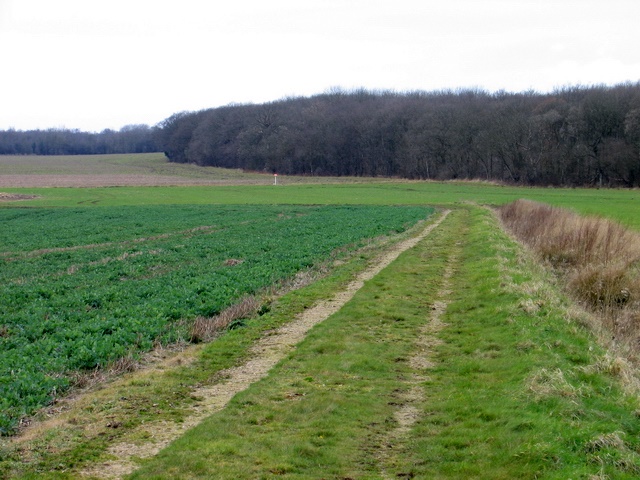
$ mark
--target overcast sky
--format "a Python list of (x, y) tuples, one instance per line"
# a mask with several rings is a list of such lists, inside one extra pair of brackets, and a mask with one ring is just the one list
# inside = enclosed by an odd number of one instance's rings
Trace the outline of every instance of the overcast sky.
[(531, 89), (544, 92), (563, 85), (613, 84), (640, 81), (640, 0), (268, 0), (0, 0), (0, 129), (22, 129), (62, 127), (93, 131), (141, 123), (152, 125), (179, 111), (204, 109), (233, 103), (258, 103), (293, 96), (310, 96), (334, 87), (380, 89), (402, 91), (477, 87), (489, 90), (523, 91)]

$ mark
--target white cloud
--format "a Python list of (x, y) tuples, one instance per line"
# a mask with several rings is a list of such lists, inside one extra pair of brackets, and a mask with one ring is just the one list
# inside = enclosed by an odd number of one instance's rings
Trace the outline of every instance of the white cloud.
[(288, 96), (317, 94), (332, 86), (422, 90), (476, 86), (494, 90), (548, 90), (563, 84), (613, 83), (640, 80), (640, 31), (634, 25), (640, 13), (638, 0), (583, 1), (457, 0), (441, 1), (389, 0), (237, 0), (233, 2), (122, 0), (91, 2), (84, 0), (0, 0), (0, 40), (4, 73), (0, 78), (0, 128), (43, 128), (63, 125), (85, 129), (118, 128), (127, 123), (155, 123), (177, 111), (201, 109), (233, 102), (262, 102)]

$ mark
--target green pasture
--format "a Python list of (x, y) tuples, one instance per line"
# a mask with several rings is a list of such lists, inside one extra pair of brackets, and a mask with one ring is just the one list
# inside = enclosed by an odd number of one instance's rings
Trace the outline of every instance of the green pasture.
[(246, 173), (239, 170), (170, 163), (162, 153), (78, 156), (0, 156), (0, 180), (3, 175), (137, 175), (171, 177), (212, 183), (210, 185), (188, 186), (162, 186), (152, 187), (130, 186), (90, 188), (18, 188), (0, 187), (0, 192), (38, 195), (35, 200), (1, 201), (0, 206), (41, 207), (55, 207), (196, 204), (251, 204), (272, 205), (279, 204), (334, 205), (356, 204), (369, 205), (437, 205), (448, 206), (468, 202), (484, 205), (499, 205), (523, 198), (571, 208), (582, 214), (607, 216), (635, 228), (640, 228), (640, 190), (606, 189), (536, 188), (502, 186), (478, 182), (443, 182), (339, 177), (304, 177), (280, 175), (276, 187), (270, 174)]
[(582, 214), (599, 215), (613, 218), (635, 228), (640, 228), (640, 190), (530, 188), (501, 186), (469, 182), (412, 182), (402, 181), (381, 183), (333, 184), (301, 184), (287, 185), (287, 178), (282, 178), (281, 185), (250, 185), (150, 187), (60, 188), (1, 189), (8, 193), (36, 194), (39, 198), (27, 201), (3, 202), (3, 206), (39, 207), (104, 206), (181, 204), (305, 204), (324, 205), (360, 204), (373, 205), (453, 205), (463, 202), (472, 202), (485, 205), (499, 205), (523, 198), (571, 208)]

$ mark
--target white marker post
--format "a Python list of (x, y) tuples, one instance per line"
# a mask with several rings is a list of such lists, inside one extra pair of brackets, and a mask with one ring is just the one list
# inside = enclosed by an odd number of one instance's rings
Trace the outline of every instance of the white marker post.
[(274, 185), (277, 185), (277, 175), (278, 177), (277, 173), (274, 173)]

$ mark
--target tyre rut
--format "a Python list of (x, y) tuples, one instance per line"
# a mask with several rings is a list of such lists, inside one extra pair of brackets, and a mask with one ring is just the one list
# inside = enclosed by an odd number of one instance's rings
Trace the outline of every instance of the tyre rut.
[(309, 330), (336, 312), (355, 295), (365, 282), (371, 279), (392, 262), (403, 252), (413, 247), (438, 227), (451, 211), (446, 209), (434, 223), (427, 226), (417, 235), (396, 244), (375, 260), (371, 266), (364, 270), (350, 283), (330, 300), (320, 302), (305, 311), (293, 320), (260, 340), (250, 349), (249, 358), (245, 363), (221, 372), (222, 382), (212, 385), (204, 386), (193, 391), (192, 395), (200, 400), (193, 410), (192, 414), (181, 423), (161, 422), (153, 425), (145, 424), (144, 429), (151, 441), (143, 444), (119, 443), (110, 447), (107, 453), (115, 459), (107, 462), (92, 465), (79, 473), (85, 477), (112, 479), (118, 479), (133, 472), (137, 467), (136, 459), (143, 459), (152, 457), (174, 440), (215, 412), (222, 410), (235, 395), (266, 376), (272, 368), (303, 340)]

